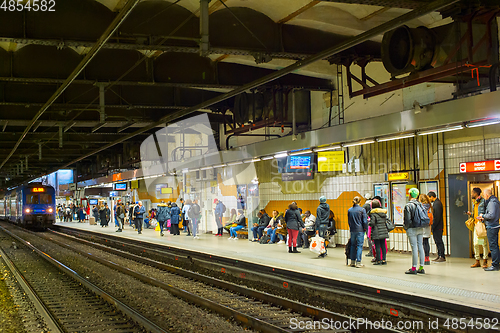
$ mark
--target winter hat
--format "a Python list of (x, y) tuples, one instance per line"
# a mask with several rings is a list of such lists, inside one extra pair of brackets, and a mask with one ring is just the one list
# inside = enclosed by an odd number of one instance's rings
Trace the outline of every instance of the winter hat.
[(413, 198), (417, 198), (419, 195), (419, 190), (416, 188), (411, 188), (409, 191), (410, 196)]
[(372, 197), (370, 193), (366, 193), (364, 197), (366, 200), (370, 200)]
[(319, 199), (320, 203), (326, 203), (327, 200), (325, 196), (321, 196)]
[(214, 202), (212, 203), (217, 203), (218, 201), (218, 199), (214, 199)]

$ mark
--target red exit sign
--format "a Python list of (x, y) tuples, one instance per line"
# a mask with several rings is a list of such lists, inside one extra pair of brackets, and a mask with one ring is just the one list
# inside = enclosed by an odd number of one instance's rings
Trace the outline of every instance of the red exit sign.
[(460, 163), (460, 173), (479, 172), (481, 172), (500, 171), (500, 160), (489, 160), (491, 161), (470, 162), (464, 163)]

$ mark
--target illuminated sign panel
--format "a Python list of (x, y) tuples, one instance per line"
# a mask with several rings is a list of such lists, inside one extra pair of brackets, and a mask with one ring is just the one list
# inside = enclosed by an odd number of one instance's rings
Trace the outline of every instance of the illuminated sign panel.
[(127, 183), (115, 183), (114, 186), (114, 190), (117, 191), (126, 191), (127, 189)]
[(460, 173), (482, 172), (500, 171), (500, 160), (490, 160), (490, 161), (468, 162), (464, 163), (460, 163)]
[(41, 192), (45, 192), (45, 189), (42, 187), (38, 188), (34, 188), (33, 187), (32, 192), (37, 193)]
[(387, 180), (390, 181), (410, 180), (410, 176), (408, 172), (404, 172), (406, 173), (391, 173), (387, 174)]

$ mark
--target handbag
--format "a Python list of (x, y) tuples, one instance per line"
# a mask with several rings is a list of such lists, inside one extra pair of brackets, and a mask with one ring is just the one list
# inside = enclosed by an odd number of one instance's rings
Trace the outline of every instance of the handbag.
[(394, 230), (395, 228), (395, 224), (390, 220), (386, 220), (386, 225), (388, 232), (390, 232)]
[(474, 231), (475, 223), (475, 219), (472, 217), (470, 217), (465, 223), (465, 224), (470, 231)]
[(485, 224), (481, 222), (478, 222), (475, 226), (475, 231), (478, 238), (483, 238), (487, 237), (487, 234)]
[(325, 240), (323, 238), (316, 235), (315, 237), (311, 238), (310, 248), (309, 246), (310, 251), (318, 254), (322, 254), (326, 252), (325, 244)]

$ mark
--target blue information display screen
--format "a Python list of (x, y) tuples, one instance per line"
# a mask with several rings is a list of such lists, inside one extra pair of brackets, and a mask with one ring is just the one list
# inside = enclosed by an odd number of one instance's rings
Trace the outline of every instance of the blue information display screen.
[(307, 170), (310, 168), (311, 164), (311, 156), (309, 155), (299, 155), (297, 156), (290, 156), (289, 169), (294, 170)]
[(92, 205), (97, 205), (98, 203), (98, 199), (89, 199), (89, 204)]
[(126, 191), (127, 189), (127, 183), (115, 183), (114, 186), (114, 190), (117, 191)]

